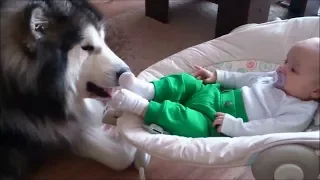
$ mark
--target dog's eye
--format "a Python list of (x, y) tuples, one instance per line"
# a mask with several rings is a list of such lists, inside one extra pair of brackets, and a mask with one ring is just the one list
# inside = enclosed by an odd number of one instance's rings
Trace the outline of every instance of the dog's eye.
[(94, 47), (90, 45), (84, 45), (86, 46), (82, 46), (81, 48), (86, 51), (93, 51), (94, 49)]

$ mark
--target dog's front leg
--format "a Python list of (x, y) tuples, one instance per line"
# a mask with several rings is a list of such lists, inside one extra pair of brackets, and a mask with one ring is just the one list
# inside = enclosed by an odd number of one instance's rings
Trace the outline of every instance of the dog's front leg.
[(121, 116), (122, 114), (122, 112), (114, 109), (110, 106), (107, 105), (106, 107), (107, 107), (104, 113), (104, 116), (102, 122), (108, 124), (113, 125), (117, 125), (117, 118)]
[(136, 148), (129, 144), (124, 139), (119, 133), (116, 126), (112, 126), (111, 129), (104, 128), (104, 126), (99, 127), (91, 127), (87, 129), (83, 130), (81, 138), (74, 148), (75, 148), (75, 152), (81, 156), (91, 158), (115, 170), (123, 170), (130, 166), (134, 160), (134, 157), (136, 152)]
[(121, 114), (122, 112), (114, 110), (114, 109), (107, 104), (103, 103), (100, 101), (94, 99), (90, 99), (88, 98), (84, 100), (84, 103), (86, 111), (84, 111), (85, 113), (82, 118), (83, 120), (83, 117), (89, 117), (86, 119), (90, 119), (90, 123), (95, 126), (99, 126), (103, 124), (117, 125), (117, 119)]

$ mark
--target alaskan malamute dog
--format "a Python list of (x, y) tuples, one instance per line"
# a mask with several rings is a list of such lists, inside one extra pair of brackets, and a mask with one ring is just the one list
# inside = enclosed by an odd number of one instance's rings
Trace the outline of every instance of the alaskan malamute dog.
[(108, 48), (104, 41), (105, 35), (103, 20), (103, 16), (85, 0), (1, 0), (1, 23), (0, 96), (0, 180), (21, 179), (52, 153), (62, 150), (69, 150), (85, 157), (92, 158), (116, 170), (123, 170), (132, 163), (135, 151), (134, 147), (124, 143), (121, 139), (114, 139), (101, 128), (103, 107), (101, 102), (88, 98), (92, 95), (103, 97), (109, 97), (108, 89), (118, 85), (118, 78), (123, 72), (131, 70), (124, 62)]

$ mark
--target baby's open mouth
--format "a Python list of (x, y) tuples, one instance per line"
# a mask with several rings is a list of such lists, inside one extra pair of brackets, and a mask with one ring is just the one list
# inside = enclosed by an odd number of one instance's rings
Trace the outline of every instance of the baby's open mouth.
[(104, 88), (99, 86), (92, 82), (87, 82), (86, 87), (86, 88), (88, 92), (93, 94), (93, 95), (105, 98), (107, 98), (111, 97), (112, 88)]

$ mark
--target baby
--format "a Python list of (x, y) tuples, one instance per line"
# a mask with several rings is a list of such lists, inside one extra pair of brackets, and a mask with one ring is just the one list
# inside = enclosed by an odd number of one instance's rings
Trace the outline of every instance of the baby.
[(253, 72), (243, 73), (218, 70), (211, 72), (195, 65), (196, 71), (192, 74), (183, 73), (170, 75), (155, 81), (148, 82), (138, 79), (131, 73), (125, 73), (120, 76), (119, 83), (123, 89), (114, 92), (111, 101), (112, 107), (119, 110), (131, 112), (142, 116), (145, 124), (157, 124), (170, 134), (188, 137), (208, 137), (231, 136), (229, 137), (260, 135), (272, 133), (297, 132), (303, 131), (308, 127), (317, 108), (320, 95), (320, 76), (319, 51), (320, 43), (319, 38), (311, 38), (297, 43), (288, 51), (286, 62), (273, 72)]

